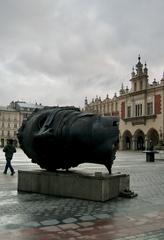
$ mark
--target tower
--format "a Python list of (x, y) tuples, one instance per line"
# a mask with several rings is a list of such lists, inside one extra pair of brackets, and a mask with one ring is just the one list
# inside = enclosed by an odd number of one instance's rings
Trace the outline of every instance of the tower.
[(148, 83), (148, 70), (146, 62), (143, 69), (143, 64), (141, 62), (141, 58), (139, 54), (138, 59), (138, 63), (136, 65), (136, 72), (134, 71), (134, 67), (133, 67), (131, 75), (131, 79), (130, 80), (132, 85), (131, 86), (133, 92), (138, 91), (144, 90), (147, 89)]

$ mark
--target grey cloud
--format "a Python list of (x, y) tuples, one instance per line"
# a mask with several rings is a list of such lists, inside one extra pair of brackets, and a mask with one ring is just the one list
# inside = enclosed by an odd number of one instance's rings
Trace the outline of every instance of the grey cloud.
[(154, 1), (140, 0), (136, 1), (124, 0), (93, 0), (89, 1), (71, 0), (27, 0), (0, 0), (0, 80), (1, 84), (0, 95), (0, 102), (4, 104), (8, 104), (10, 100), (21, 98), (27, 100), (41, 102), (52, 105), (60, 104), (65, 105), (83, 105), (83, 101), (86, 95), (90, 98), (100, 95), (104, 96), (108, 93), (118, 92), (122, 82), (128, 85), (132, 66), (136, 64), (138, 55), (140, 52), (143, 62), (146, 60), (150, 68), (149, 75), (158, 78), (162, 76), (163, 60), (163, 42), (164, 38), (163, 27), (164, 15), (163, 17), (164, 3), (162, 0)]

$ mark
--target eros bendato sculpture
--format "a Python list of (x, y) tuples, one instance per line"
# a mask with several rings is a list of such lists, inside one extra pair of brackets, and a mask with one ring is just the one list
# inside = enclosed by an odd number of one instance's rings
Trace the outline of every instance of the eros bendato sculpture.
[(58, 169), (65, 169), (67, 170), (72, 167), (75, 167), (83, 163), (96, 163), (105, 165), (111, 175), (111, 169), (118, 145), (119, 134), (118, 125), (118, 117), (102, 116), (92, 113), (81, 112), (79, 108), (67, 106), (69, 107), (46, 107), (40, 110), (36, 109), (27, 120), (24, 121), (18, 132), (18, 137), (20, 146), (27, 156), (32, 159), (32, 163), (37, 163), (40, 167), (49, 171), (55, 171)]

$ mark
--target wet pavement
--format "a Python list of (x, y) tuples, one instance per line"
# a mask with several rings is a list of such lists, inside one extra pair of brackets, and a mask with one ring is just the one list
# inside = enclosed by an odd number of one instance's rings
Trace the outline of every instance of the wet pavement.
[[(121, 197), (103, 203), (78, 199), (57, 197), (37, 194), (23, 193), (17, 192), (17, 170), (40, 169), (37, 165), (31, 163), (20, 149), (15, 155), (12, 163), (16, 171), (15, 176), (10, 176), (10, 173), (3, 175), (3, 169), (5, 164), (4, 155), (1, 148), (0, 150), (0, 239), (7, 240), (14, 240), (18, 239), (23, 240), (52, 240), (50, 239), (62, 240), (91, 239), (96, 240), (100, 239), (105, 240), (115, 239), (120, 240), (136, 239), (147, 240), (164, 239), (164, 160), (157, 160), (154, 162), (146, 162), (145, 154), (141, 152), (118, 152), (117, 157), (112, 168), (114, 173), (118, 172), (130, 174), (130, 189), (139, 195), (131, 199)], [(79, 165), (80, 171), (91, 172), (107, 172), (106, 168), (102, 165), (86, 164)]]

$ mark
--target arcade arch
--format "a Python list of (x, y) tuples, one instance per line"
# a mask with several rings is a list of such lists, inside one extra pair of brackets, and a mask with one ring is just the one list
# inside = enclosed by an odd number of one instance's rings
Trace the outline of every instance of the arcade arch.
[(139, 129), (137, 130), (136, 130), (133, 137), (134, 145), (133, 149), (136, 150), (144, 150), (145, 148), (145, 136), (144, 132), (140, 129)]
[(146, 136), (147, 136), (148, 147), (151, 140), (153, 145), (153, 146), (157, 145), (159, 141), (159, 135), (157, 131), (157, 130), (154, 129), (154, 128), (150, 128), (152, 129), (149, 129)]
[(126, 130), (123, 135), (122, 138), (123, 136), (123, 150), (128, 150), (132, 149), (132, 135), (130, 131), (128, 130)]
[(153, 146), (156, 146), (159, 142), (160, 137), (158, 132), (156, 129), (152, 128), (151, 127), (148, 131), (144, 133), (141, 129), (137, 129), (133, 135), (132, 134), (129, 130), (125, 130), (122, 136), (120, 134), (120, 149), (123, 150), (144, 150), (148, 148), (149, 148), (150, 142), (152, 142)]

